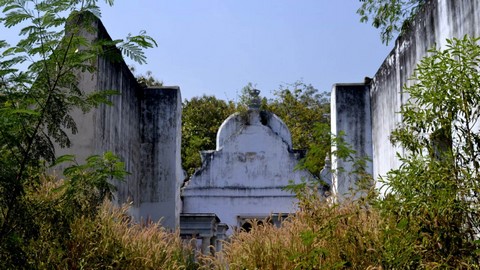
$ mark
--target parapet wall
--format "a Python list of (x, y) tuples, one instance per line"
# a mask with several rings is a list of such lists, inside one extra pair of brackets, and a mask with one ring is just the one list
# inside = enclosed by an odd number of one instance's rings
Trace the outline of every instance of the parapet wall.
[[(181, 113), (181, 96), (179, 87), (162, 87), (153, 89), (141, 87), (123, 60), (114, 54), (98, 57), (94, 73), (83, 72), (79, 74), (79, 88), (85, 92), (108, 90), (116, 90), (119, 94), (108, 97), (113, 105), (102, 105), (86, 114), (75, 110), (72, 115), (76, 121), (79, 133), (71, 135), (72, 147), (68, 149), (57, 149), (57, 155), (68, 154), (74, 154), (79, 162), (91, 155), (102, 154), (106, 151), (111, 151), (122, 159), (129, 174), (123, 183), (115, 182), (117, 187), (116, 198), (117, 203), (132, 202), (131, 213), (136, 219), (140, 219), (157, 221), (161, 219), (164, 226), (175, 229), (179, 224), (180, 203), (179, 187), (183, 180), (183, 172), (181, 168), (180, 151), (181, 129), (180, 125)], [(92, 21), (96, 32), (87, 35), (94, 41), (98, 39), (112, 39), (99, 19)]]
[(396, 40), (395, 46), (375, 75), (370, 92), (371, 97), (373, 168), (373, 173), (376, 178), (380, 175), (384, 175), (391, 169), (400, 165), (395, 153), (402, 150), (392, 147), (389, 138), (391, 131), (401, 123), (400, 107), (409, 98), (403, 91), (403, 86), (412, 84), (411, 77), (416, 66), (423, 57), (427, 56), (428, 50), (434, 47), (441, 48), (445, 46), (447, 38), (461, 38), (466, 35), (475, 36), (480, 36), (480, 0), (429, 0), (425, 5), (423, 9), (417, 16), (410, 29)]
[[(400, 153), (404, 150), (392, 146), (389, 138), (392, 130), (399, 126), (402, 120), (399, 112), (402, 105), (407, 101), (408, 97), (403, 90), (403, 86), (415, 83), (410, 80), (417, 65), (428, 54), (428, 50), (434, 47), (443, 48), (446, 44), (446, 39), (461, 38), (467, 35), (480, 37), (480, 0), (428, 0), (411, 25), (410, 29), (395, 41), (395, 46), (378, 70), (372, 81), (364, 84), (365, 89), (359, 84), (357, 91), (350, 86), (347, 90), (344, 84), (334, 86), (332, 93), (332, 132), (338, 135), (341, 131), (345, 132), (346, 139), (358, 153), (371, 153), (373, 177), (377, 180), (393, 168), (397, 168), (400, 164), (395, 153)], [(371, 139), (358, 140), (358, 134), (368, 135), (358, 124), (371, 125)], [(355, 95), (360, 96), (368, 92), (370, 97), (369, 103), (351, 97), (352, 91), (356, 91)], [(339, 177), (337, 185), (340, 189), (351, 185), (351, 180)], [(363, 109), (363, 116), (350, 113), (346, 110), (338, 111), (342, 106), (360, 114)], [(332, 161), (332, 168), (343, 166), (339, 161)]]
[(140, 91), (140, 127), (141, 143), (140, 170), (142, 174), (135, 187), (138, 192), (138, 201), (140, 205), (133, 216), (142, 217), (148, 216), (154, 220), (162, 220), (163, 225), (170, 228), (175, 228), (179, 226), (179, 217), (181, 210), (180, 187), (184, 179), (184, 175), (181, 166), (181, 96), (179, 87), (165, 87), (161, 88), (147, 88)]
[[(357, 84), (337, 84), (333, 86), (331, 97), (331, 132), (338, 137), (344, 138), (344, 142), (356, 152), (352, 154), (356, 160), (366, 157), (372, 157), (371, 146), (372, 142), (369, 85), (361, 83)], [(332, 190), (334, 194), (341, 197), (350, 192), (350, 188), (355, 188), (357, 179), (353, 172), (355, 170), (353, 162), (347, 158), (345, 159), (339, 159), (334, 155), (332, 158), (332, 170), (336, 172), (332, 181)], [(372, 173), (372, 163), (368, 161), (365, 168), (367, 173)], [(337, 146), (332, 144), (332, 151), (337, 151)]]

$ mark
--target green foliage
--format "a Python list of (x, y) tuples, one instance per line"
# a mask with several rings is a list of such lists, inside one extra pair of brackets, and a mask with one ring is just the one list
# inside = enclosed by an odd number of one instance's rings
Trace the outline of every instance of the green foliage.
[[(133, 221), (127, 212), (130, 205), (125, 205), (120, 208), (114, 206), (107, 200), (98, 205), (95, 199), (89, 201), (95, 206), (96, 215), (91, 215), (90, 211), (81, 210), (72, 217), (71, 212), (75, 207), (70, 204), (69, 184), (49, 176), (43, 177), (36, 185), (27, 189), (27, 197), (29, 205), (37, 210), (31, 224), (36, 227), (36, 236), (24, 245), (26, 268), (43, 269), (109, 269), (188, 269), (193, 263), (190, 259), (193, 251), (182, 243), (178, 233), (169, 233), (158, 224), (140, 224)], [(88, 192), (98, 192), (98, 187), (88, 190), (78, 189), (76, 196), (88, 196)], [(89, 173), (100, 174), (102, 172), (95, 172), (89, 168)], [(14, 268), (21, 268), (22, 264), (17, 264)], [(8, 269), (5, 263), (1, 269)], [(108, 154), (101, 159), (108, 158)], [(99, 160), (100, 164), (105, 162)]]
[(311, 85), (298, 81), (294, 83), (283, 86), (274, 92), (275, 98), (269, 101), (265, 108), (274, 113), (283, 120), (289, 129), (292, 135), (292, 143), (294, 149), (303, 149), (307, 150), (306, 156), (302, 162), (301, 168), (309, 170), (314, 175), (318, 176), (324, 165), (325, 159), (329, 152), (330, 146), (329, 118), (325, 116), (329, 114), (330, 107), (328, 94), (325, 92), (320, 92)]
[(317, 123), (328, 123), (328, 118), (324, 115), (329, 113), (329, 100), (327, 92), (321, 93), (311, 85), (298, 81), (292, 84), (281, 85), (279, 89), (274, 92), (275, 98), (269, 101), (267, 108), (280, 117), (289, 127), (292, 134), (294, 148), (304, 149), (308, 148), (315, 136), (311, 131), (313, 126)]
[(423, 59), (416, 69), (413, 78), (415, 84), (403, 89), (411, 96), (402, 108), (403, 124), (392, 133), (392, 141), (408, 150), (400, 158), (403, 164), (400, 168), (391, 171), (386, 179), (390, 194), (381, 204), (382, 209), (391, 224), (386, 235), (386, 264), (393, 268), (420, 267), (460, 268), (478, 266), (478, 231), (480, 227), (479, 206), (479, 163), (480, 140), (477, 123), (480, 119), (480, 113), (478, 109), (480, 105), (480, 51), (479, 38), (448, 39), (445, 50), (432, 49), (429, 56)]
[[(317, 128), (317, 133), (323, 141), (324, 145), (328, 145), (329, 149), (321, 148), (312, 149), (320, 152), (324, 158), (326, 154), (330, 158), (337, 160), (341, 160), (349, 164), (349, 168), (338, 167), (334, 168), (326, 166), (323, 177), (308, 179), (302, 179), (302, 183), (291, 183), (284, 189), (295, 194), (301, 203), (312, 203), (311, 201), (321, 194), (326, 197), (330, 195), (329, 199), (333, 202), (348, 200), (361, 199), (364, 201), (369, 201), (376, 197), (377, 194), (374, 188), (374, 183), (373, 176), (368, 172), (367, 168), (370, 158), (368, 157), (358, 156), (356, 151), (345, 141), (345, 135), (342, 131), (337, 135), (331, 134), (328, 124)], [(347, 194), (331, 194), (331, 186), (330, 180), (334, 181), (338, 179), (356, 184), (351, 187)], [(304, 169), (305, 158), (302, 164), (298, 168)], [(328, 184), (323, 180), (329, 179)], [(311, 194), (317, 194), (314, 196)]]
[(382, 42), (388, 44), (394, 37), (398, 33), (407, 29), (420, 8), (425, 4), (426, 0), (360, 0), (362, 3), (361, 7), (356, 11), (361, 17), (360, 21), (367, 23), (370, 19), (373, 27), (382, 29), (380, 34)]
[[(406, 150), (399, 157), (402, 163), (400, 167), (389, 172), (385, 181), (389, 192), (383, 197), (378, 197), (374, 190), (366, 190), (359, 186), (363, 196), (354, 201), (347, 200), (337, 205), (323, 198), (314, 185), (304, 184), (292, 186), (299, 200), (299, 211), (284, 222), (280, 229), (265, 223), (261, 225), (253, 223), (251, 232), (238, 232), (224, 246), (224, 251), (213, 258), (208, 258), (209, 266), (219, 269), (456, 269), (476, 269), (480, 268), (479, 213), (479, 159), (480, 143), (478, 130), (480, 99), (480, 38), (465, 38), (448, 40), (445, 50), (432, 49), (428, 57), (422, 60), (415, 71), (413, 85), (403, 88), (410, 97), (401, 110), (403, 122), (392, 134), (392, 141)], [(332, 155), (355, 163), (355, 153), (339, 137), (330, 139), (333, 148)], [(367, 180), (371, 179), (362, 173), (363, 161), (359, 161), (351, 173)]]
[(107, 152), (102, 156), (95, 155), (88, 157), (85, 164), (77, 164), (72, 156), (64, 156), (60, 159), (76, 163), (66, 168), (63, 172), (66, 178), (65, 184), (61, 187), (65, 189), (64, 202), (66, 206), (64, 210), (70, 215), (70, 219), (81, 216), (96, 217), (98, 206), (102, 204), (103, 200), (107, 199), (111, 200), (116, 189), (113, 180), (122, 180), (127, 174), (124, 163), (119, 160), (112, 152)]
[[(27, 244), (38, 237), (43, 225), (36, 217), (40, 216), (58, 221), (52, 223), (50, 230), (52, 234), (63, 232), (66, 237), (71, 219), (59, 218), (70, 207), (71, 216), (93, 215), (105, 196), (111, 193), (112, 185), (107, 180), (111, 177), (121, 177), (123, 173), (117, 159), (110, 154), (100, 157), (91, 157), (86, 165), (78, 165), (67, 170), (65, 175), (70, 178), (64, 188), (68, 191), (59, 204), (67, 202), (69, 207), (53, 212), (49, 218), (39, 212), (46, 210), (42, 204), (33, 204), (29, 198), (29, 190), (40, 182), (48, 164), (52, 164), (55, 158), (54, 145), (67, 148), (71, 143), (66, 133), (77, 133), (77, 128), (70, 112), (76, 108), (85, 112), (102, 103), (108, 103), (108, 96), (117, 93), (111, 90), (86, 92), (78, 88), (77, 73), (82, 72), (93, 72), (97, 57), (118, 52), (114, 45), (138, 62), (144, 62), (145, 58), (140, 49), (155, 46), (155, 42), (143, 32), (136, 36), (130, 36), (125, 40), (107, 41), (103, 40), (89, 41), (86, 36), (94, 35), (93, 23), (100, 12), (95, 0), (80, 1), (76, 0), (35, 1), (30, 0), (1, 0), (2, 13), (0, 21), (6, 27), (19, 27), (20, 42), (11, 46), (5, 41), (0, 41), (0, 261), (3, 269), (25, 267), (30, 263), (27, 259)], [(113, 4), (113, 0), (105, 0), (109, 5)], [(53, 211), (56, 206), (50, 205)]]
[(218, 99), (213, 96), (204, 96), (200, 97), (194, 97), (189, 100), (185, 100), (183, 104), (182, 117), (182, 167), (186, 170), (188, 175), (192, 175), (197, 168), (201, 167), (201, 162), (200, 151), (205, 150), (212, 150), (216, 148), (216, 138), (217, 132), (220, 126), (227, 117), (235, 112), (235, 105), (231, 102), (227, 102)]
[(327, 157), (329, 158), (331, 154), (332, 141), (330, 123), (323, 123), (315, 123), (313, 127), (309, 130), (313, 135), (312, 139), (307, 148), (306, 158), (302, 159), (298, 167), (298, 168), (303, 169), (307, 169), (313, 174), (318, 176), (323, 168), (325, 167), (325, 162)]
[(134, 35), (130, 34), (127, 37), (125, 41), (115, 42), (115, 44), (121, 51), (124, 55), (128, 57), (141, 64), (146, 64), (146, 57), (142, 49), (152, 48), (157, 46), (156, 41), (152, 37), (148, 36), (143, 29), (138, 35)]
[(104, 155), (91, 157), (86, 164), (69, 166), (65, 171), (66, 178), (62, 181), (46, 175), (37, 169), (33, 176), (29, 170), (28, 175), (32, 177), (22, 186), (24, 193), (15, 199), (14, 210), (22, 210), (22, 212), (14, 212), (9, 220), (3, 219), (3, 229), (8, 229), (0, 246), (0, 268), (4, 269), (17, 268), (27, 268), (44, 264), (51, 260), (63, 260), (67, 256), (72, 226), (77, 219), (95, 219), (102, 203), (115, 189), (111, 182), (114, 178), (122, 179), (125, 174), (123, 163), (110, 153)]

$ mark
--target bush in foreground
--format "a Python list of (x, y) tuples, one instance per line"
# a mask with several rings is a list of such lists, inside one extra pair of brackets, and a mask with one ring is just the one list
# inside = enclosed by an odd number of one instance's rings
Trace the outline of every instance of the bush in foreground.
[(203, 258), (206, 267), (221, 269), (339, 269), (349, 267), (356, 269), (374, 268), (381, 264), (382, 241), (380, 229), (382, 221), (376, 210), (359, 201), (346, 202), (340, 205), (333, 205), (311, 191), (300, 203), (300, 211), (283, 221), (282, 226), (278, 228), (267, 222), (260, 223), (252, 221), (252, 228), (250, 232), (239, 231), (235, 233), (225, 245), (222, 252), (213, 256)]
[(65, 183), (49, 178), (43, 178), (42, 182), (29, 195), (30, 204), (36, 208), (38, 214), (33, 222), (37, 232), (35, 239), (26, 244), (25, 253), (28, 257), (28, 264), (36, 269), (188, 269), (193, 267), (192, 260), (192, 250), (182, 242), (178, 233), (169, 232), (158, 223), (141, 224), (132, 222), (128, 214), (128, 205), (116, 208), (110, 201), (105, 201), (98, 207), (95, 215), (82, 215), (70, 220), (62, 200), (65, 190), (61, 188)]

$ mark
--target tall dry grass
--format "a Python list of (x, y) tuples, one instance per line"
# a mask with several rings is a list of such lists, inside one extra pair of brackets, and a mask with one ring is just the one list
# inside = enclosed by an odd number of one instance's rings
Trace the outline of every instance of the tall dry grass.
[(132, 223), (127, 214), (128, 207), (116, 208), (109, 202), (105, 202), (95, 220), (89, 220), (85, 218), (80, 218), (73, 223), (71, 229), (72, 238), (68, 251), (69, 255), (68, 268), (95, 269), (107, 268), (118, 269), (186, 269), (193, 266), (191, 258), (192, 251), (182, 241), (178, 233), (171, 233), (157, 223), (146, 224)]
[(66, 215), (65, 206), (62, 201), (62, 181), (58, 181), (50, 177), (45, 177), (38, 185), (32, 188), (28, 197), (31, 205), (38, 214), (32, 224), (36, 235), (35, 239), (26, 244), (29, 264), (36, 269), (194, 269), (193, 252), (190, 246), (182, 242), (178, 232), (169, 232), (158, 223), (140, 224), (132, 222), (127, 212), (129, 206), (116, 207), (106, 200), (99, 208), (97, 214), (93, 217), (88, 215), (70, 220), (71, 215)]
[(366, 206), (366, 204), (358, 201), (345, 202), (340, 205), (332, 204), (315, 196), (300, 202), (300, 211), (283, 222), (280, 228), (263, 221), (263, 225), (252, 221), (252, 230), (248, 232), (236, 232), (224, 246), (223, 251), (213, 256), (207, 256), (203, 258), (204, 268), (227, 269), (338, 269), (346, 268), (355, 269), (380, 269), (382, 248), (380, 225), (381, 220), (378, 212)]

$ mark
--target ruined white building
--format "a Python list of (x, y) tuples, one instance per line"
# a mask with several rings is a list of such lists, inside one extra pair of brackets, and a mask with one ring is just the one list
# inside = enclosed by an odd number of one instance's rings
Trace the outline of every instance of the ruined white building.
[[(274, 115), (253, 109), (247, 113), (233, 115), (227, 119), (218, 132), (217, 149), (203, 153), (203, 166), (185, 185), (181, 195), (181, 185), (184, 179), (180, 164), (181, 112), (181, 97), (179, 87), (166, 87), (155, 89), (145, 89), (140, 87), (124, 62), (113, 61), (105, 57), (99, 57), (94, 74), (82, 74), (80, 88), (87, 90), (117, 89), (121, 95), (111, 97), (114, 106), (103, 105), (86, 115), (79, 113), (74, 115), (80, 132), (72, 138), (73, 147), (62, 152), (78, 154), (82, 157), (110, 150), (121, 157), (130, 173), (125, 182), (118, 184), (117, 202), (122, 203), (132, 200), (132, 215), (137, 219), (163, 220), (164, 225), (173, 229), (181, 227), (183, 235), (196, 235), (204, 239), (203, 245), (216, 244), (225, 236), (228, 227), (241, 227), (248, 218), (263, 218), (272, 214), (276, 216), (294, 211), (294, 196), (283, 189), (290, 179), (298, 182), (304, 177), (312, 177), (305, 172), (293, 170), (300, 155), (292, 149), (290, 134), (283, 122)], [(358, 156), (369, 156), (372, 160), (367, 169), (377, 179), (400, 164), (395, 153), (402, 150), (393, 147), (389, 140), (390, 133), (401, 121), (399, 109), (408, 98), (401, 89), (411, 76), (416, 65), (427, 53), (429, 47), (445, 45), (445, 38), (460, 37), (465, 35), (480, 36), (480, 0), (429, 0), (413, 22), (410, 30), (397, 39), (395, 46), (373, 78), (372, 82), (352, 84), (335, 84), (332, 91), (331, 118), (333, 134), (346, 133), (345, 139), (357, 152)], [(333, 192), (339, 196), (355, 185), (355, 178), (344, 178), (338, 176), (333, 178)], [(93, 39), (110, 37), (98, 19), (94, 24), (98, 30)], [(343, 168), (348, 170), (350, 163), (332, 159), (332, 169)]]
[[(257, 106), (244, 113), (230, 116), (219, 129), (216, 150), (203, 152), (204, 162), (202, 167), (186, 184), (181, 195), (181, 187), (185, 177), (181, 167), (180, 153), (181, 141), (181, 97), (179, 87), (144, 88), (140, 86), (124, 62), (104, 56), (98, 58), (94, 72), (79, 73), (79, 87), (86, 92), (94, 90), (115, 89), (121, 94), (109, 97), (113, 106), (103, 105), (86, 114), (76, 110), (72, 115), (76, 120), (79, 133), (71, 135), (72, 147), (68, 149), (57, 149), (57, 155), (74, 153), (80, 162), (90, 155), (111, 151), (125, 161), (126, 169), (130, 173), (123, 182), (116, 183), (117, 188), (116, 201), (120, 203), (131, 202), (130, 214), (137, 220), (161, 221), (164, 226), (171, 229), (182, 228), (182, 235), (195, 235), (200, 237), (221, 238), (228, 228), (231, 233), (235, 227), (242, 226), (246, 220), (254, 218), (263, 219), (273, 215), (273, 222), (278, 221), (279, 217), (295, 211), (295, 196), (284, 189), (291, 179), (295, 184), (312, 177), (308, 172), (294, 170), (301, 155), (292, 149), (291, 135), (285, 124), (275, 114), (259, 111)], [(98, 31), (86, 34), (91, 40), (111, 39), (99, 19), (95, 19), (92, 24)], [(94, 16), (87, 13), (79, 16)], [(255, 101), (259, 101), (257, 91)]]
[[(261, 220), (270, 217), (272, 223), (278, 223), (281, 218), (296, 210), (295, 201), (295, 195), (284, 189), (290, 182), (295, 183), (314, 178), (309, 172), (295, 169), (301, 156), (302, 152), (293, 150), (292, 146), (291, 135), (286, 125), (274, 114), (260, 110), (254, 106), (246, 112), (233, 114), (224, 121), (217, 133), (217, 144), (215, 150), (202, 152), (203, 165), (188, 181), (182, 191), (182, 206), (181, 225), (182, 234), (196, 233), (194, 227), (200, 236), (213, 245), (218, 237), (215, 233), (208, 235), (202, 234), (199, 229), (202, 223), (211, 226), (214, 233), (217, 229), (215, 219), (221, 222), (219, 233), (223, 235), (223, 229), (229, 227), (227, 234), (231, 234), (235, 229), (248, 226), (248, 220), (254, 219)], [(204, 223), (210, 217), (210, 223)]]

